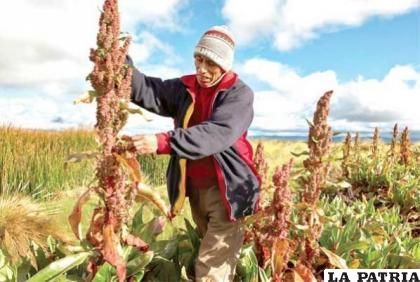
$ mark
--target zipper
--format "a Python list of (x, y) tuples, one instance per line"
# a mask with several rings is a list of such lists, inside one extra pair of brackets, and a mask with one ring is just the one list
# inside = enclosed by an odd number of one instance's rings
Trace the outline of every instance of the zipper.
[[(175, 202), (173, 208), (173, 213), (176, 215), (182, 209), (184, 202), (186, 194), (186, 170), (187, 160), (185, 159), (180, 159), (179, 161), (180, 173), (181, 174), (180, 179), (178, 185), (178, 189), (179, 193), (178, 198)], [(192, 102), (188, 107), (185, 114), (184, 119), (182, 122), (182, 128), (187, 128), (190, 119), (194, 110), (195, 104), (195, 100), (189, 90), (188, 88), (187, 91), (190, 95), (192, 99)]]
[(209, 119), (213, 110), (214, 104), (216, 99), (220, 92), (225, 91), (227, 91), (227, 89), (223, 88), (224, 89), (219, 89), (214, 96), (212, 100), (211, 105), (207, 114), (207, 119)]

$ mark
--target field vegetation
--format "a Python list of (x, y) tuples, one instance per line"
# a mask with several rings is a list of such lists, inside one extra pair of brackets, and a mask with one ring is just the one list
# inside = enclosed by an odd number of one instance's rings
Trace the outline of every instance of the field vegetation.
[[(314, 276), (327, 266), (359, 268), (418, 268), (420, 261), (420, 224), (419, 209), (420, 197), (419, 144), (411, 144), (409, 163), (405, 164), (401, 152), (401, 134), (397, 132), (396, 137), (390, 144), (383, 143), (372, 131), (372, 140), (357, 140), (357, 134), (348, 134), (344, 141), (331, 144), (331, 167), (317, 207), (323, 229), (317, 241), (322, 250)], [(55, 260), (82, 251), (81, 246), (73, 235), (67, 218), (80, 195), (85, 191), (94, 171), (94, 164), (88, 160), (65, 165), (69, 155), (74, 152), (95, 150), (94, 131), (86, 129), (51, 131), (32, 130), (3, 126), (0, 130), (2, 136), (0, 218), (2, 261), (0, 276), (7, 282), (9, 278), (24, 281)], [(188, 208), (171, 223), (167, 223), (156, 238), (147, 234), (146, 229), (160, 213), (150, 205), (136, 204), (133, 222), (139, 235), (144, 234), (156, 256), (143, 269), (145, 277), (161, 277), (167, 267), (187, 280), (192, 265), (194, 249), (198, 244)], [(303, 207), (299, 194), (301, 189), (300, 178), (304, 172), (303, 162), (307, 157), (307, 143), (300, 141), (252, 140), (257, 162), (261, 155), (265, 163), (264, 206), (280, 201), (272, 199), (277, 186), (273, 179), (277, 167), (293, 159), (289, 174), (290, 202), (287, 237), (291, 245), (306, 229), (299, 221), (299, 209)], [(272, 278), (273, 265), (271, 249), (258, 252), (256, 242), (264, 243), (250, 236), (243, 250), (237, 276), (238, 281), (254, 281)], [(164, 156), (145, 156), (138, 158), (147, 181), (166, 201), (165, 175), (168, 158)], [(82, 265), (60, 275), (57, 281), (82, 281), (85, 276)], [(288, 255), (287, 262), (281, 272), (291, 277), (282, 276), (283, 281), (300, 274), (291, 271), (298, 260), (295, 251)], [(87, 227), (98, 199), (93, 196), (84, 207), (83, 228)], [(53, 182), (47, 180), (46, 175), (56, 175)], [(24, 159), (18, 150), (26, 147)], [(253, 219), (247, 221), (250, 231), (253, 227)], [(269, 224), (275, 221), (267, 218)], [(177, 251), (180, 258), (175, 259)]]

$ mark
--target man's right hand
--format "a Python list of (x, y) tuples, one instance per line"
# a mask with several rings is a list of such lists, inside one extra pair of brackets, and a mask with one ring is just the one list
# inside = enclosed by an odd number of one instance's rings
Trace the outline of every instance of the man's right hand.
[(138, 154), (152, 154), (157, 152), (158, 147), (158, 143), (156, 135), (152, 134), (141, 134), (139, 135), (135, 135), (130, 137), (135, 147)]

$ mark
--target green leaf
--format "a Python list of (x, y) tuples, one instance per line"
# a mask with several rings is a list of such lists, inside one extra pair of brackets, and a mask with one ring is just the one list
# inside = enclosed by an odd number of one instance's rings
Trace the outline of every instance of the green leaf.
[(297, 157), (309, 155), (309, 152), (307, 151), (303, 151), (299, 153), (291, 152), (290, 152), (293, 156)]
[(49, 235), (47, 239), (47, 243), (49, 248), (50, 253), (55, 253), (57, 249), (57, 245), (58, 245), (56, 240), (50, 235)]
[(130, 281), (137, 282), (141, 282), (145, 274), (145, 271), (142, 271), (138, 273), (137, 274), (130, 277), (129, 276), (130, 280)]
[(184, 219), (187, 230), (187, 234), (192, 244), (194, 249), (197, 250), (197, 254), (200, 246), (200, 237), (198, 232), (191, 224), (189, 220), (185, 218), (186, 219)]
[(95, 98), (99, 96), (97, 92), (93, 90), (88, 90), (90, 91), (85, 92), (73, 102), (74, 104), (87, 103), (92, 103), (95, 99)]
[(143, 217), (144, 209), (145, 205), (143, 202), (140, 206), (140, 207), (136, 212), (133, 218), (132, 225), (132, 233), (134, 234), (138, 234), (144, 224)]
[(393, 254), (388, 255), (388, 256), (390, 268), (406, 268), (404, 269), (411, 268), (417, 268), (417, 270), (420, 266), (420, 262), (409, 256), (399, 255)]
[(106, 261), (98, 270), (93, 279), (92, 282), (106, 282), (111, 281), (111, 278), (116, 275), (115, 268), (108, 263)]
[(39, 245), (34, 242), (32, 242), (31, 246), (35, 257), (36, 263), (36, 267), (37, 269), (41, 269), (47, 266), (48, 265), (48, 261), (46, 255), (44, 251)]
[(306, 118), (305, 119), (306, 121), (309, 126), (309, 127), (313, 127), (314, 125), (311, 121)]
[(369, 247), (369, 243), (365, 241), (355, 241), (357, 242), (352, 242), (343, 244), (339, 246), (336, 252), (338, 253), (336, 254), (344, 254), (353, 250), (365, 250)]
[(180, 276), (177, 271), (173, 262), (159, 256), (155, 256), (150, 264), (150, 269), (152, 269), (148, 274), (146, 281), (179, 281), (179, 276)]
[(13, 281), (14, 275), (14, 273), (12, 269), (9, 265), (7, 265), (0, 269), (0, 281), (4, 281), (6, 282)]
[(46, 267), (37, 273), (32, 277), (27, 282), (43, 282), (50, 281), (55, 278), (66, 272), (83, 263), (91, 256), (95, 253), (90, 251), (89, 252), (85, 252), (65, 257), (50, 264)]
[(6, 259), (1, 249), (0, 251), (0, 270), (6, 263)]
[(131, 276), (136, 275), (142, 271), (144, 275), (144, 271), (146, 267), (152, 260), (154, 256), (154, 252), (153, 251), (149, 251), (144, 253), (140, 252), (138, 256), (131, 260), (127, 263), (127, 276)]
[(143, 224), (140, 228), (136, 229), (134, 234), (134, 230), (133, 229), (133, 234), (141, 238), (141, 239), (149, 244), (151, 244), (155, 241), (157, 236), (162, 233), (163, 230), (162, 225), (165, 221), (164, 217), (159, 217), (155, 217), (145, 224)]
[[(240, 277), (241, 277), (241, 281), (248, 282), (258, 282), (258, 277), (263, 275), (262, 274), (259, 268), (257, 259), (251, 245), (242, 248), (241, 253), (237, 267), (237, 272)], [(268, 279), (266, 280), (260, 280), (263, 281), (269, 281)], [(263, 269), (262, 272), (264, 272)]]
[(174, 258), (177, 253), (178, 247), (178, 239), (175, 237), (174, 239), (166, 240), (161, 240), (157, 241), (152, 244), (152, 249), (156, 251), (159, 255), (169, 260)]
[(259, 281), (262, 282), (270, 282), (270, 280), (267, 276), (266, 272), (260, 267), (258, 267)]

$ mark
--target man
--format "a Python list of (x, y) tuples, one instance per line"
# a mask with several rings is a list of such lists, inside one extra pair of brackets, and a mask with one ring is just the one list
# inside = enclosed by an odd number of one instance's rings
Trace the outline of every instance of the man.
[(132, 84), (132, 102), (152, 112), (174, 118), (175, 130), (154, 135), (133, 135), (134, 144), (140, 154), (158, 153), (171, 155), (167, 175), (168, 192), (172, 214), (176, 215), (182, 207), (185, 197), (189, 195), (192, 215), (202, 239), (195, 267), (196, 281), (232, 281), (235, 273), (235, 268), (243, 241), (243, 232), (240, 221), (242, 217), (252, 214), (257, 210), (260, 180), (253, 165), (251, 144), (246, 140), (247, 130), (253, 118), (253, 91), (231, 71), (234, 54), (234, 40), (227, 28), (215, 26), (204, 33), (195, 48), (194, 55), (196, 74), (163, 81), (158, 78), (147, 77), (134, 68)]

